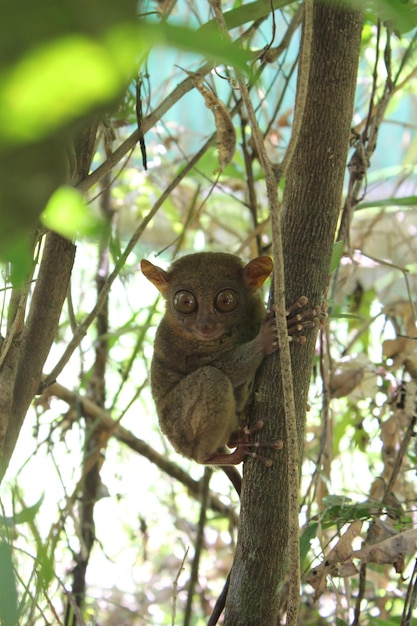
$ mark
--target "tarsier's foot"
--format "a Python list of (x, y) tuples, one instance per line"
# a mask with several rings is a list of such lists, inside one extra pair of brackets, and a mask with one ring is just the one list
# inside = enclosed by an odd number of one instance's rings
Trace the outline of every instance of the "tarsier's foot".
[(240, 428), (238, 432), (242, 433), (242, 438), (238, 444), (238, 449), (241, 449), (245, 455), (256, 459), (268, 467), (272, 466), (273, 461), (260, 455), (252, 449), (264, 448), (275, 449), (275, 450), (282, 449), (283, 443), (280, 439), (273, 442), (249, 442), (249, 436), (256, 432), (260, 431), (264, 425), (263, 419), (259, 421), (251, 427), (245, 426)]
[(300, 312), (299, 311), (308, 303), (308, 299), (306, 296), (302, 296), (286, 310), (288, 334), (292, 342), (304, 343), (307, 339), (302, 335), (293, 336), (308, 328), (318, 327), (322, 323), (325, 316), (325, 311), (324, 307), (317, 307)]
[(260, 448), (264, 448), (278, 450), (283, 447), (283, 442), (279, 440), (271, 442), (250, 442), (248, 437), (252, 434), (262, 429), (264, 424), (261, 419), (252, 427), (245, 426), (238, 429), (232, 436), (227, 445), (235, 449), (232, 453), (220, 452), (215, 454), (205, 462), (206, 464), (219, 465), (236, 465), (242, 462), (248, 456), (257, 460), (269, 468), (272, 465), (273, 461), (262, 456), (256, 451)]
[(238, 446), (233, 454), (238, 453), (242, 456), (242, 460), (247, 456), (248, 456), (257, 460), (267, 467), (272, 466), (273, 462), (270, 458), (266, 458), (259, 454), (252, 449), (266, 448), (278, 450), (283, 448), (283, 443), (281, 440), (277, 440), (273, 442), (242, 442), (238, 444)]

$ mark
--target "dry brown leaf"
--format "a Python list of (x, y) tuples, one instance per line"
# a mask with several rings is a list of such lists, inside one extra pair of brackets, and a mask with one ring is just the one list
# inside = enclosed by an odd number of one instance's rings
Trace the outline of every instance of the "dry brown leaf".
[(235, 129), (229, 111), (221, 100), (217, 98), (216, 94), (208, 88), (197, 74), (190, 74), (193, 78), (193, 84), (203, 97), (207, 108), (213, 113), (217, 132), (217, 137), (218, 157), (220, 168), (213, 173), (221, 172), (231, 161), (234, 155), (236, 146), (236, 136)]
[(347, 355), (333, 365), (330, 377), (329, 386), (332, 398), (338, 398), (350, 395), (352, 399), (360, 399), (363, 397), (373, 396), (376, 392), (376, 387), (377, 375), (374, 367), (365, 353)]
[(348, 395), (362, 382), (364, 374), (364, 370), (362, 367), (358, 368), (351, 368), (342, 370), (342, 369), (338, 367), (331, 376), (330, 381), (330, 392), (332, 398), (340, 398)]
[(384, 313), (391, 322), (398, 336), (394, 339), (384, 340), (382, 347), (382, 351), (385, 358), (393, 359), (393, 367), (397, 368), (404, 364), (413, 371), (417, 371), (417, 334), (416, 321), (414, 318), (414, 311), (409, 301), (401, 301), (384, 308)]
[(351, 557), (353, 552), (352, 547), (352, 540), (359, 535), (362, 527), (362, 522), (356, 519), (348, 528), (321, 564), (317, 567), (312, 569), (306, 581), (315, 589), (314, 600), (317, 600), (326, 588), (326, 579), (328, 575), (342, 577), (348, 577), (356, 574), (358, 570), (353, 563)]
[(352, 553), (352, 542), (359, 534), (362, 528), (362, 521), (356, 519), (348, 528), (344, 534), (340, 538), (338, 542), (328, 555), (328, 559), (336, 560), (342, 562), (349, 558)]
[(352, 557), (361, 559), (363, 563), (392, 564), (397, 573), (401, 573), (404, 568), (405, 555), (416, 552), (417, 528), (390, 536), (386, 539), (377, 543), (373, 543), (353, 552)]

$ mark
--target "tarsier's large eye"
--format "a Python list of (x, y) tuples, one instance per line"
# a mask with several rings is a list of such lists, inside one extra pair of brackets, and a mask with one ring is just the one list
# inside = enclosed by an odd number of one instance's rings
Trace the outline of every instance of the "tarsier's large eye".
[(173, 301), (174, 306), (176, 310), (183, 314), (189, 314), (194, 312), (197, 308), (197, 302), (194, 294), (189, 291), (183, 290), (177, 292), (174, 296)]
[(216, 295), (214, 303), (215, 308), (220, 312), (225, 313), (234, 311), (237, 307), (239, 303), (239, 299), (238, 295), (234, 290), (230, 289), (226, 289), (221, 291)]

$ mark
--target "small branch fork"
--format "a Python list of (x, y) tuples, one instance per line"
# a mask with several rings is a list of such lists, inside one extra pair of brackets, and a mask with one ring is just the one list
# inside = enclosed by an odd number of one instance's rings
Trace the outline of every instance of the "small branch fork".
[(386, 25), (386, 43), (384, 53), (384, 61), (387, 74), (381, 97), (378, 102), (375, 101), (378, 83), (378, 67), (380, 60), (380, 55), (379, 51), (382, 25), (379, 21), (376, 42), (376, 50), (371, 92), (368, 113), (363, 130), (360, 134), (353, 129), (353, 137), (351, 142), (355, 149), (348, 165), (349, 173), (349, 179), (348, 190), (342, 212), (342, 217), (337, 240), (345, 240), (348, 249), (350, 248), (349, 231), (354, 209), (363, 199), (366, 193), (366, 177), (372, 155), (376, 148), (380, 127), (391, 99), (395, 93), (395, 89), (401, 69), (393, 79), (391, 57), (392, 56), (391, 43), (392, 30), (390, 26)]

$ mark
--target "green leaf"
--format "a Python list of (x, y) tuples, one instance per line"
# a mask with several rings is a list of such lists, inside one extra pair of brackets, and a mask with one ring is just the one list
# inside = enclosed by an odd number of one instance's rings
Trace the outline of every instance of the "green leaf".
[(94, 106), (100, 105), (114, 99), (126, 82), (126, 76), (103, 45), (83, 35), (70, 35), (54, 41), (41, 44), (32, 49), (11, 68), (0, 76), (0, 143), (4, 146), (19, 143), (33, 142), (70, 121), (79, 118)]
[[(10, 237), (0, 237), (1, 247), (0, 254), (0, 258), (3, 262), (6, 261), (10, 263), (10, 283), (15, 286), (22, 284), (29, 274), (33, 263), (32, 251), (25, 233), (21, 234), (23, 235)], [(0, 210), (0, 218), (2, 217), (2, 213)]]
[(204, 29), (194, 30), (181, 25), (174, 25), (164, 22), (159, 24), (148, 24), (140, 30), (142, 38), (144, 36), (150, 45), (164, 45), (177, 48), (202, 55), (220, 63), (232, 65), (243, 70), (247, 69), (247, 62), (253, 59), (250, 54), (223, 36), (216, 24), (213, 24)]
[(90, 234), (96, 232), (99, 228), (100, 222), (93, 215), (86, 205), (83, 198), (82, 194), (74, 188), (69, 186), (63, 186), (56, 190), (51, 197), (44, 211), (41, 216), (42, 223), (48, 228), (69, 239), (73, 238), (78, 234)]
[(400, 626), (401, 623), (403, 623), (401, 618), (402, 617), (398, 616), (397, 617), (393, 617), (388, 620), (380, 618), (371, 618), (370, 624), (373, 626)]
[(38, 501), (34, 504), (30, 506), (26, 506), (22, 499), (19, 500), (22, 508), (20, 512), (13, 511), (13, 515), (9, 516), (0, 516), (0, 532), (2, 527), (8, 528), (7, 529), (8, 534), (16, 525), (25, 523), (32, 524), (36, 516), (39, 511), (42, 504), (44, 498), (44, 494), (42, 494)]
[(15, 500), (20, 504), (22, 508), (21, 519), (20, 521), (27, 523), (33, 537), (34, 542), (36, 545), (37, 576), (42, 589), (47, 590), (48, 586), (52, 580), (54, 573), (54, 544), (50, 542), (45, 542), (39, 531), (37, 524), (36, 517), (37, 512), (43, 500), (43, 495), (40, 500), (31, 507), (26, 506), (18, 486), (13, 489)]
[(18, 607), (17, 594), (14, 570), (11, 553), (11, 548), (9, 544), (4, 542), (0, 542), (0, 570), (1, 574), (0, 595), (0, 623), (4, 626), (18, 626)]
[(48, 545), (44, 546), (41, 542), (37, 541), (37, 554), (36, 556), (39, 567), (37, 570), (39, 581), (43, 589), (46, 591), (53, 578), (54, 574), (54, 554)]
[(354, 502), (348, 497), (334, 495), (330, 495), (323, 498), (323, 502), (326, 508), (321, 518), (321, 523), (323, 528), (327, 528), (336, 525), (334, 524), (348, 523), (357, 520), (366, 520), (371, 518), (375, 505), (369, 502)]
[(4, 149), (12, 145), (34, 142), (67, 124), (81, 117), (93, 109), (113, 101), (127, 84), (131, 75), (152, 46), (161, 45), (179, 48), (203, 55), (218, 61), (245, 69), (250, 56), (237, 45), (227, 40), (214, 25), (203, 33), (180, 25), (146, 23), (142, 21), (135, 24), (117, 26), (110, 30), (99, 40), (80, 33), (70, 34), (54, 40), (40, 43), (32, 47), (14, 64), (4, 69), (0, 76), (0, 144)]
[(327, 495), (329, 496), (324, 496), (322, 501), (326, 508), (329, 508), (337, 506), (341, 507), (351, 503), (352, 499), (348, 497), (344, 496), (334, 495)]
[(302, 534), (300, 538), (300, 563), (303, 564), (307, 556), (308, 552), (310, 548), (311, 542), (316, 536), (319, 525), (317, 522), (312, 522), (314, 523), (309, 524)]
[(13, 520), (15, 524), (28, 523), (33, 521), (41, 507), (44, 497), (43, 493), (38, 501), (33, 505), (24, 508), (18, 513), (14, 513)]
[(344, 246), (344, 242), (341, 240), (334, 243), (333, 248), (331, 260), (330, 264), (330, 268), (329, 272), (330, 274), (338, 267), (343, 254)]
[[(255, 21), (269, 15), (271, 11), (271, 7), (275, 10), (284, 8), (284, 7), (294, 3), (295, 0), (258, 0), (254, 2), (245, 3), (238, 7), (225, 12), (224, 15), (228, 29), (232, 29), (241, 26), (246, 23), (251, 21)], [(207, 30), (215, 24), (215, 20), (212, 20), (201, 27), (200, 32)]]
[(413, 196), (400, 197), (400, 198), (395, 197), (376, 200), (371, 200), (367, 202), (363, 202), (359, 204), (356, 210), (379, 207), (389, 207), (410, 206), (415, 207), (417, 204), (417, 196), (413, 195)]
[(411, 31), (417, 24), (417, 8), (414, 3), (402, 2), (398, 0), (377, 0), (377, 18), (382, 21), (393, 20), (393, 25), (395, 30), (402, 34)]

